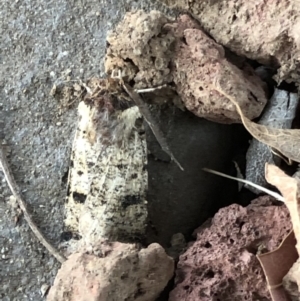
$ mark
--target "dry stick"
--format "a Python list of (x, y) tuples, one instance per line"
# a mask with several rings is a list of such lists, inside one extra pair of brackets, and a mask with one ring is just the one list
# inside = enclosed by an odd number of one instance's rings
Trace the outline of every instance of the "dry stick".
[(166, 140), (159, 126), (155, 120), (152, 116), (150, 111), (147, 105), (142, 99), (137, 92), (134, 91), (134, 89), (125, 83), (122, 83), (123, 86), (128, 95), (129, 95), (138, 107), (141, 113), (150, 127), (153, 133), (164, 152), (166, 152), (182, 171), (184, 171), (183, 167), (181, 165), (174, 156), (170, 149), (169, 148)]
[(16, 199), (18, 203), (19, 206), (23, 212), (25, 219), (33, 232), (38, 239), (45, 247), (59, 262), (63, 263), (67, 259), (59, 253), (46, 239), (36, 225), (28, 212), (26, 205), (21, 196), (20, 190), (18, 186), (15, 181), (7, 161), (3, 148), (3, 147), (0, 143), (0, 166), (2, 169), (7, 182), (10, 189), (13, 195)]
[(153, 92), (160, 89), (168, 87), (165, 83), (164, 85), (157, 86), (153, 88), (139, 89), (138, 89), (133, 90), (137, 93), (146, 93)]
[(274, 197), (280, 201), (285, 202), (284, 198), (279, 194), (263, 187), (247, 180), (242, 179), (230, 176), (225, 174), (211, 169), (205, 168), (203, 168), (204, 171), (224, 177), (230, 179), (235, 180), (242, 183), (247, 184), (256, 188), (257, 189), (262, 191)]

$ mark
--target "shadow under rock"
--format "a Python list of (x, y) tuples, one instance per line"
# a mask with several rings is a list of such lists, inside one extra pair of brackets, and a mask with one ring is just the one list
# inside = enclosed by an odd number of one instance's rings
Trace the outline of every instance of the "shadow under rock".
[[(149, 154), (148, 159), (148, 209), (149, 217), (146, 243), (158, 242), (165, 248), (169, 247), (172, 235), (181, 232), (188, 241), (191, 237), (193, 230), (200, 226), (205, 220), (213, 215), (219, 208), (229, 205), (236, 199), (237, 189), (237, 183), (202, 171), (203, 166), (227, 173), (232, 173), (232, 161), (240, 142), (236, 142), (236, 125), (226, 125), (214, 123), (198, 117), (187, 111), (184, 112), (173, 106), (161, 107), (154, 104), (151, 109), (153, 115), (159, 123), (161, 129), (165, 134), (169, 146), (175, 157), (183, 167), (183, 171), (163, 152), (147, 123), (145, 127)], [(239, 140), (244, 138), (239, 136)]]

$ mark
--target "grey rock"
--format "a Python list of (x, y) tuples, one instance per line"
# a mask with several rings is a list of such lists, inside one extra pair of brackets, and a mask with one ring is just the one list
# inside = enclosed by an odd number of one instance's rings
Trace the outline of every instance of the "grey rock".
[[(295, 116), (298, 103), (298, 97), (296, 93), (290, 93), (286, 91), (275, 89), (274, 93), (266, 107), (258, 123), (262, 125), (280, 129), (290, 129), (292, 125), (292, 122)], [(279, 164), (281, 158), (274, 156), (269, 146), (253, 138), (248, 149), (246, 157), (247, 162), (246, 165), (246, 180), (250, 181), (263, 187), (268, 187), (269, 185), (265, 178), (265, 163), (275, 164)], [(259, 194), (259, 190), (248, 185), (246, 187), (253, 192)]]

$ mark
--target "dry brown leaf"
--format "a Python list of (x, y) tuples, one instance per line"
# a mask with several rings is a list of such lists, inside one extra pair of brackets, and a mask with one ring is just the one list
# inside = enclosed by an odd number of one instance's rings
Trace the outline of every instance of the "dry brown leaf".
[(251, 134), (255, 138), (263, 143), (264, 143), (277, 150), (282, 154), (288, 158), (296, 162), (300, 162), (300, 130), (294, 129), (278, 129), (272, 128), (262, 125), (257, 124), (251, 121), (247, 118), (241, 115), (243, 123), (246, 128)]
[(287, 175), (280, 169), (274, 165), (266, 164), (265, 172), (266, 180), (271, 184), (277, 187), (285, 199), (285, 203), (290, 213), (292, 223), (295, 234), (296, 240), (297, 238), (297, 243), (296, 247), (298, 251), (298, 254), (300, 254), (300, 216), (299, 218), (300, 209), (299, 205), (300, 201), (299, 197), (300, 185), (300, 180), (296, 178), (293, 178)]
[[(294, 161), (300, 163), (300, 130), (296, 129), (277, 129), (255, 123), (245, 117), (241, 109), (238, 104), (229, 94), (225, 96), (234, 103), (244, 125), (251, 135), (262, 143), (266, 144), (280, 152), (281, 154)], [(223, 91), (218, 91), (221, 93)]]
[(280, 246), (274, 251), (259, 255), (257, 257), (261, 264), (263, 268), (269, 288), (270, 293), (273, 301), (290, 301), (291, 299), (285, 290), (282, 284), (283, 277), (287, 274), (289, 270), (297, 259), (298, 255), (295, 247), (296, 241), (293, 230), (287, 236), (282, 242)]
[[(264, 254), (258, 257), (264, 269), (270, 288), (270, 292), (274, 301), (277, 300), (290, 300), (288, 299), (284, 299), (284, 295), (282, 285), (276, 288), (276, 284), (282, 283), (282, 279), (287, 273), (297, 259), (300, 252), (300, 230), (299, 207), (299, 195), (300, 181), (298, 178), (294, 178), (287, 175), (279, 168), (273, 165), (267, 163), (265, 167), (265, 176), (267, 181), (271, 184), (277, 187), (283, 196), (287, 207), (290, 213), (294, 231), (290, 233), (288, 237), (284, 240), (279, 248), (275, 252)], [(272, 265), (274, 270), (269, 276), (267, 273), (268, 268), (272, 270)], [(281, 299), (274, 299), (272, 295), (276, 296)], [(271, 288), (275, 285), (274, 289)]]

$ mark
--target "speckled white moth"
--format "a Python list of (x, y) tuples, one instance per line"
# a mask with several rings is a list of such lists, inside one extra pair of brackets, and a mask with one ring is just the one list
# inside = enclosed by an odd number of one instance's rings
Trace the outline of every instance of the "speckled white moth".
[(93, 94), (81, 101), (78, 108), (79, 121), (72, 149), (68, 196), (65, 206), (65, 229), (73, 236), (82, 239), (84, 243), (92, 246), (102, 239), (125, 241), (129, 239), (136, 239), (143, 238), (146, 226), (147, 210), (146, 204), (147, 178), (147, 151), (145, 135), (141, 115), (137, 106), (122, 98), (123, 91), (118, 79), (100, 79), (97, 83)]

